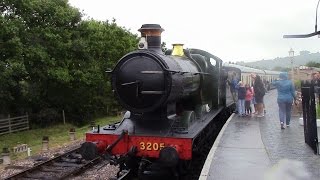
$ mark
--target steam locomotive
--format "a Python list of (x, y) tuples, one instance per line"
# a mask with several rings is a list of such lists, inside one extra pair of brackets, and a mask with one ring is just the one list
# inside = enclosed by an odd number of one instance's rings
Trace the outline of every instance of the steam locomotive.
[(91, 159), (99, 155), (104, 157), (113, 164), (120, 165), (120, 170), (117, 175), (119, 179), (129, 174), (140, 179), (154, 179), (161, 176), (162, 180), (166, 176), (182, 179), (187, 177), (190, 172), (195, 168), (196, 156), (201, 155), (202, 151), (218, 132), (218, 124), (223, 125), (224, 121), (230, 116), (236, 106), (230, 91), (227, 79), (239, 72), (236, 68), (223, 68), (221, 59), (205, 51), (198, 49), (183, 49), (183, 44), (174, 44), (172, 49), (163, 53), (161, 46), (161, 34), (164, 30), (159, 24), (145, 24), (138, 30), (142, 33), (138, 46), (139, 50), (127, 54), (121, 58), (111, 72), (112, 86), (114, 94), (118, 101), (127, 111), (120, 122), (96, 128), (86, 134), (86, 141), (81, 148), (81, 153), (84, 158)]

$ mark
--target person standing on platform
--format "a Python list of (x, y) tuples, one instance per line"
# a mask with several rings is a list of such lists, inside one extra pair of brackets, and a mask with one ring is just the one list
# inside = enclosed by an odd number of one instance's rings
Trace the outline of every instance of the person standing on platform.
[(236, 114), (240, 112), (238, 112), (239, 107), (238, 106), (237, 91), (236, 87), (239, 82), (239, 80), (237, 78), (236, 73), (233, 73), (231, 79), (232, 80), (228, 82), (230, 86), (230, 90), (232, 95), (233, 100), (236, 104), (236, 110), (235, 112)]
[(256, 100), (255, 102), (255, 95), (253, 86), (252, 85), (251, 89), (253, 93), (252, 101), (253, 107), (254, 112), (251, 114), (256, 115), (258, 114), (258, 113)]
[(317, 97), (317, 99), (319, 99), (319, 95), (320, 91), (319, 92), (320, 87), (319, 89), (320, 83), (320, 73), (318, 72), (314, 73), (313, 72), (311, 82), (314, 86), (314, 91)]
[(281, 129), (285, 129), (285, 122), (287, 127), (289, 127), (290, 123), (291, 113), (292, 104), (293, 100), (295, 101), (295, 89), (293, 84), (291, 80), (288, 80), (288, 74), (285, 72), (283, 72), (279, 74), (279, 80), (273, 81), (272, 84), (277, 88), (278, 94), (277, 102), (279, 107), (279, 117), (280, 121)]
[(265, 94), (265, 90), (264, 85), (262, 81), (260, 76), (258, 75), (252, 74), (252, 78), (254, 79), (254, 86), (253, 84), (255, 98), (257, 109), (258, 112), (257, 117), (264, 117), (263, 106), (263, 98)]
[(319, 84), (320, 80), (320, 73), (318, 72), (312, 74), (312, 78), (311, 83), (313, 84), (317, 84), (315, 85)]
[(253, 91), (251, 87), (250, 88), (249, 84), (246, 84), (245, 89), (246, 89), (245, 104), (245, 111), (246, 115), (247, 115), (251, 116), (252, 112), (251, 106), (251, 102), (253, 98)]
[(245, 116), (245, 104), (246, 90), (244, 85), (240, 80), (239, 82), (236, 87), (236, 88), (238, 91), (238, 110), (239, 116)]

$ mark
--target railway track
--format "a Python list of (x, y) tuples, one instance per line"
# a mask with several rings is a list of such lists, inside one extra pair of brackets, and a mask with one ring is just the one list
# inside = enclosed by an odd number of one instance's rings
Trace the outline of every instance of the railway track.
[(83, 159), (79, 152), (80, 147), (76, 148), (56, 157), (47, 161), (41, 163), (23, 171), (6, 178), (5, 180), (15, 180), (17, 179), (22, 180), (26, 179), (30, 180), (35, 179), (39, 180), (42, 179), (48, 180), (55, 179), (53, 180), (61, 179), (65, 179), (68, 177), (81, 173), (85, 170), (101, 161), (101, 158), (99, 157), (89, 161)]

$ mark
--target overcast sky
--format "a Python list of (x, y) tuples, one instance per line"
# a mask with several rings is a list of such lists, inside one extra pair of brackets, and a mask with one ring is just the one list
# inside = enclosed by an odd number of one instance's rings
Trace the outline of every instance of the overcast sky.
[[(133, 33), (138, 34), (138, 30), (142, 24), (152, 23), (161, 25), (165, 30), (162, 35), (162, 40), (167, 43), (169, 49), (172, 43), (184, 43), (186, 48), (198, 48), (208, 51), (226, 61), (250, 61), (288, 56), (288, 51), (292, 47), (297, 56), (301, 50), (308, 50), (312, 52), (319, 52), (320, 38), (316, 37), (301, 39), (283, 39), (283, 34), (302, 34), (314, 32), (316, 7), (318, 0), (191, 0), (160, 0), (156, 1), (148, 0), (69, 0), (71, 5), (78, 8), (84, 12), (86, 16), (98, 20), (111, 20), (115, 18), (118, 25), (125, 27)], [(320, 16), (319, 18), (319, 31), (320, 29)]]

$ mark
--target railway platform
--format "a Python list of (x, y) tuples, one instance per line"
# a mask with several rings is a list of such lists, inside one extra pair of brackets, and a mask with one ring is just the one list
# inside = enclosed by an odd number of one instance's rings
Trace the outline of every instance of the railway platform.
[[(316, 180), (320, 179), (320, 155), (316, 155), (310, 147), (304, 142), (304, 130), (303, 126), (299, 124), (299, 117), (292, 117), (290, 127), (281, 130), (278, 115), (278, 106), (276, 101), (277, 95), (277, 91), (273, 90), (268, 92), (265, 96), (266, 113), (264, 117), (238, 117), (235, 113), (230, 117), (224, 126), (211, 149), (202, 170), (199, 180), (277, 180), (283, 179), (292, 180)], [(320, 129), (318, 127), (318, 138)]]

